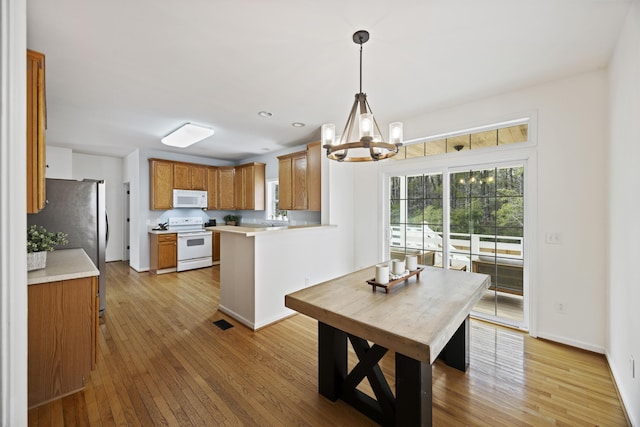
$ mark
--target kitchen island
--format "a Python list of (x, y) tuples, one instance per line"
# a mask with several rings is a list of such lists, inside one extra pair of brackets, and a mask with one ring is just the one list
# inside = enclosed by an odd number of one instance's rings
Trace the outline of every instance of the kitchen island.
[(218, 226), (206, 228), (220, 232), (221, 258), (220, 263), (220, 299), (219, 310), (254, 330), (261, 328), (295, 313), (284, 306), (284, 295), (329, 279), (333, 276), (330, 270), (315, 254), (326, 254), (331, 258), (338, 231), (337, 225), (304, 225), (302, 226), (274, 227)]
[(67, 249), (47, 253), (47, 266), (43, 269), (28, 272), (28, 404), (30, 408), (75, 392), (84, 388), (87, 379), (97, 360), (98, 313), (99, 309), (98, 282), (99, 271), (83, 249)]

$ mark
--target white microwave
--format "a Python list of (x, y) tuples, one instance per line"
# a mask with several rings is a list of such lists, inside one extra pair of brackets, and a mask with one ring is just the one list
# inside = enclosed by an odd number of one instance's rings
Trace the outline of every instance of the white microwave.
[(206, 209), (208, 205), (207, 191), (173, 189), (173, 208), (202, 208)]

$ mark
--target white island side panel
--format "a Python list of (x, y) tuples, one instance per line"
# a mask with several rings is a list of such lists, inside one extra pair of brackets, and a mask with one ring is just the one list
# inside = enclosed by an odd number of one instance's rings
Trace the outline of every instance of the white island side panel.
[(255, 291), (255, 330), (297, 313), (284, 306), (285, 295), (330, 279), (347, 272), (349, 267), (345, 265), (338, 271), (344, 257), (335, 245), (338, 227), (319, 229), (301, 229), (294, 233), (278, 233), (274, 232), (257, 236), (255, 240), (255, 278), (256, 282)]
[(255, 285), (255, 261), (254, 238), (239, 234), (222, 232), (221, 237), (220, 284), (220, 300), (219, 309), (254, 330), (255, 316)]

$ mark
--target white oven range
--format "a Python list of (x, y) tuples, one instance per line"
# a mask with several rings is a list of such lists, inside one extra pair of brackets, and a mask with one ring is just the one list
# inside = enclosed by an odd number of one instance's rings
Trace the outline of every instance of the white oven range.
[(177, 233), (177, 271), (184, 271), (192, 269), (212, 266), (212, 232), (204, 229), (204, 220), (200, 217), (186, 217), (182, 218), (169, 218), (169, 230), (173, 231)]

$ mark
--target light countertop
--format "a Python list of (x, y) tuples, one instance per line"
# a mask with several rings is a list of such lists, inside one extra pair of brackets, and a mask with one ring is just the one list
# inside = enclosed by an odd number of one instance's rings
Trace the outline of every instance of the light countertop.
[(83, 249), (60, 249), (47, 253), (47, 262), (45, 268), (28, 272), (28, 285), (38, 284), (56, 281), (67, 280), (87, 277), (98, 276), (100, 273)]
[(151, 234), (175, 234), (178, 233), (174, 230), (156, 230), (152, 228), (154, 227), (149, 227), (148, 229), (148, 233)]
[(260, 227), (262, 226), (229, 226), (223, 225), (212, 227), (206, 227), (205, 229), (207, 230), (237, 234), (241, 234), (247, 236), (247, 237), (265, 235), (272, 235), (273, 233), (294, 232), (304, 230), (316, 230), (334, 228), (337, 226), (335, 225), (308, 224), (310, 225), (279, 226), (268, 227), (268, 226)]

